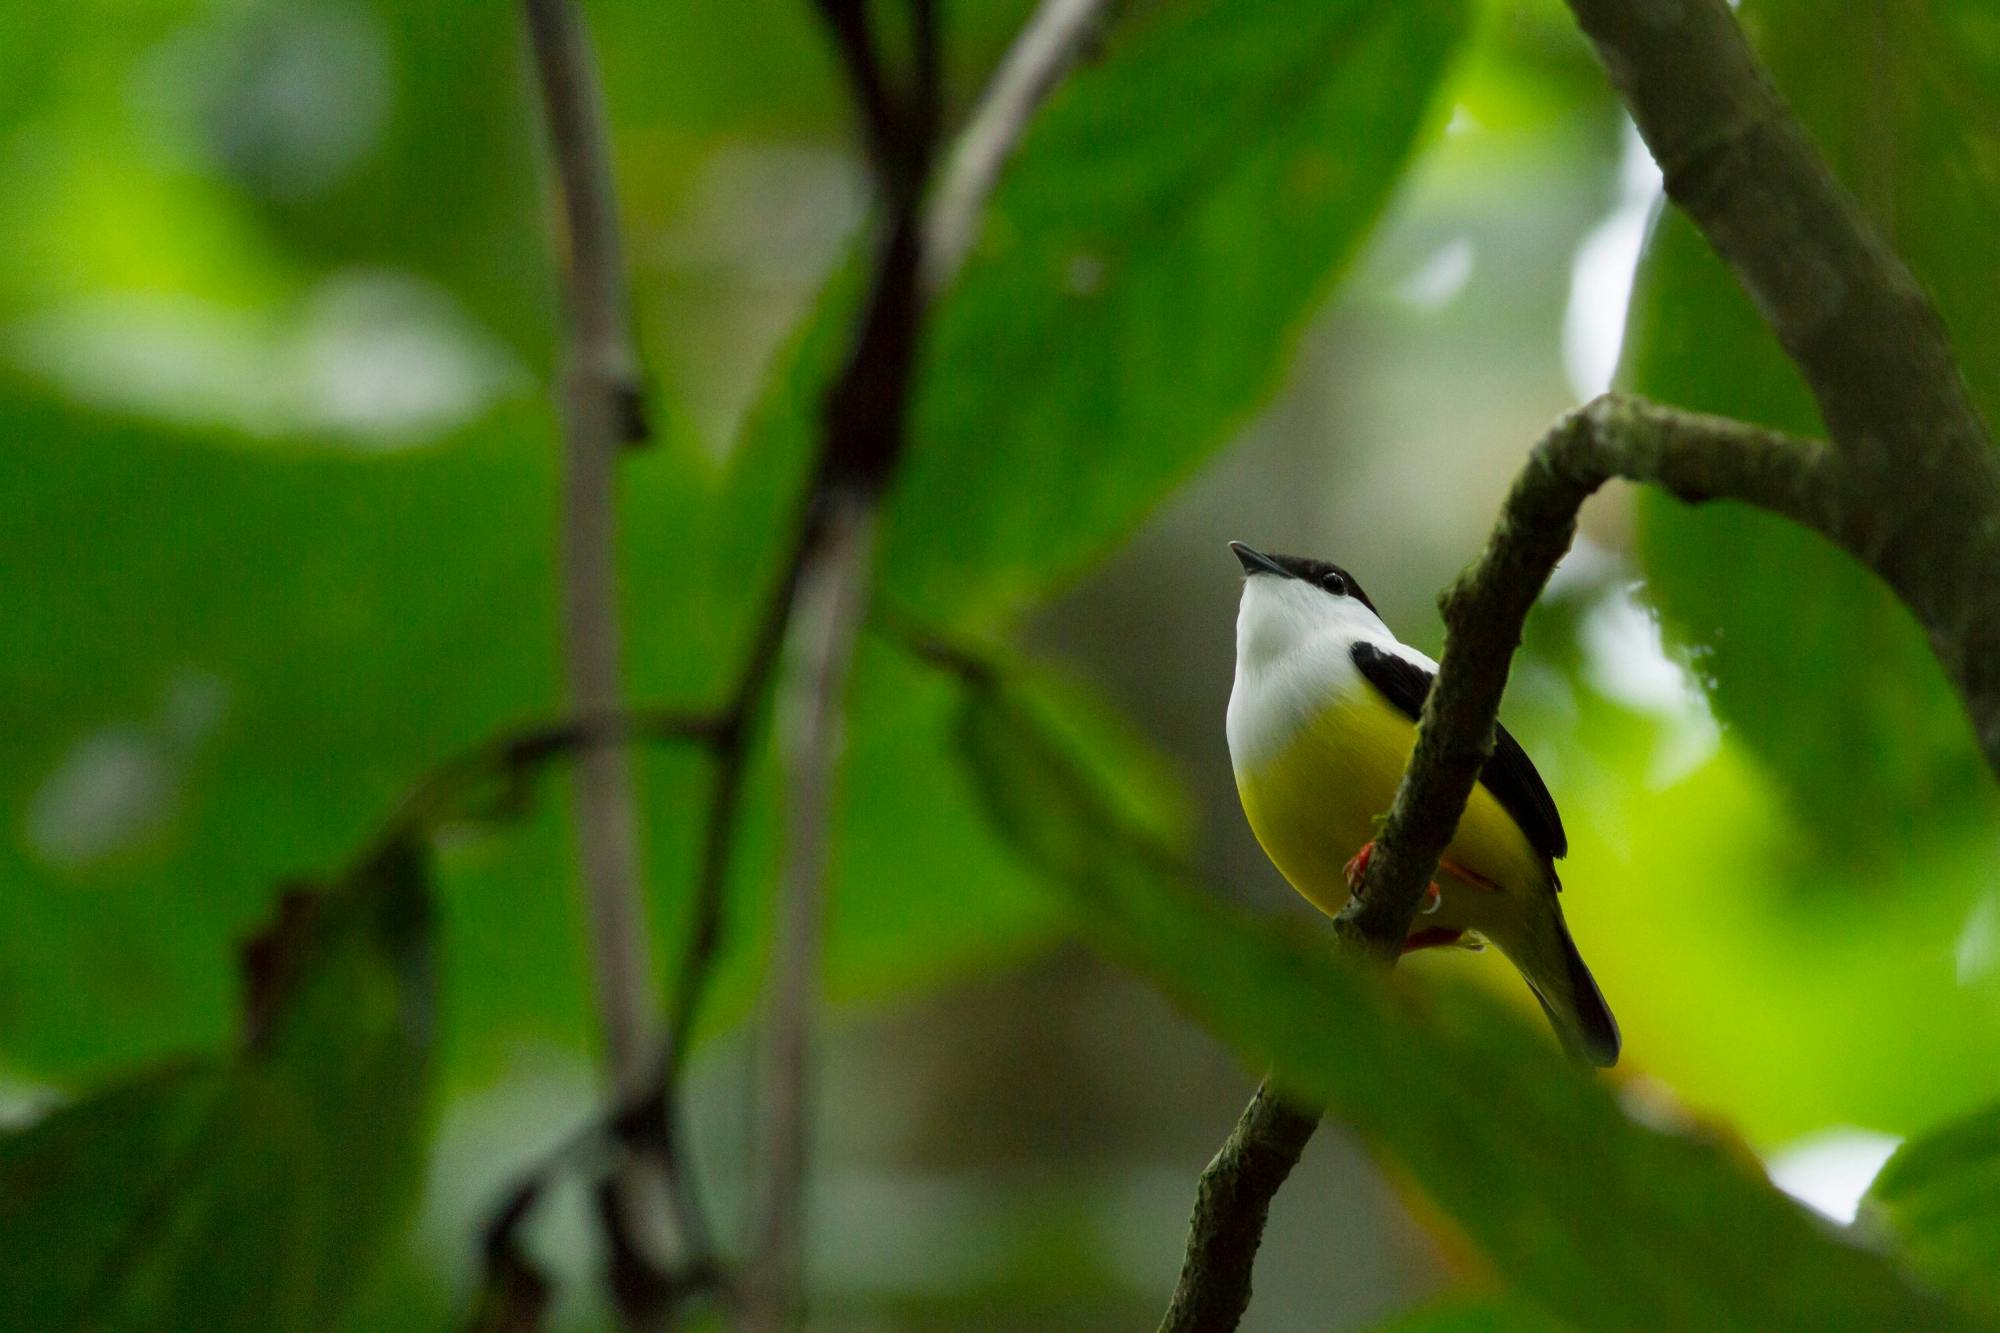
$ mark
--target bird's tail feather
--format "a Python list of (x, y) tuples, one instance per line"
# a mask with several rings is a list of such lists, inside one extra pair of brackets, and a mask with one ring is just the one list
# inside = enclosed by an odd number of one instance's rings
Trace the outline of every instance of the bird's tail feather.
[(1622, 1041), (1618, 1025), (1567, 929), (1559, 907), (1551, 902), (1527, 956), (1515, 959), (1566, 1050), (1577, 1059), (1599, 1067), (1608, 1067), (1616, 1063)]

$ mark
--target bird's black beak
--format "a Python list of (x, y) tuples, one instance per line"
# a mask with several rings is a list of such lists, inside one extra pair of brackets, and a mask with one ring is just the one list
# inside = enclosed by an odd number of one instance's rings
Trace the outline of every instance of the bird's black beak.
[(1239, 541), (1231, 541), (1227, 544), (1241, 564), (1246, 576), (1268, 573), (1288, 578), (1287, 571), (1270, 557)]

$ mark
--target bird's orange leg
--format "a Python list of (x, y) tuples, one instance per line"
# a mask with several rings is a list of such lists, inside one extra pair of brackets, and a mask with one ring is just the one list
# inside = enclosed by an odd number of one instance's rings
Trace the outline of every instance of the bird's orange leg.
[[(1344, 875), (1351, 892), (1358, 892), (1360, 884), (1374, 853), (1376, 844), (1373, 840), (1365, 844), (1344, 867)], [(1419, 915), (1430, 915), (1438, 910), (1442, 903), (1440, 886), (1434, 880), (1426, 887), (1424, 899), (1419, 909)]]
[(1477, 872), (1448, 860), (1440, 860), (1440, 868), (1453, 878), (1464, 884), (1492, 892), (1505, 892), (1501, 885), (1489, 878)]

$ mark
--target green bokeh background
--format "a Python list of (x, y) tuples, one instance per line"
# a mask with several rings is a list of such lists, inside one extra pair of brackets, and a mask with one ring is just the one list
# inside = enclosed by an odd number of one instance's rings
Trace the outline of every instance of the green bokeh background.
[[(558, 711), (554, 223), (517, 15), (507, 7), (377, 0), (97, 3), (0, 8), (0, 494), (0, 1074), (13, 1120), (172, 1058), (228, 1063), (240, 1028), (236, 946), (269, 917), (283, 881), (343, 866), (422, 773), (478, 739)], [(1403, 637), (1435, 653), (1434, 593), (1476, 549), (1513, 469), (1546, 423), (1608, 376), (1637, 268), (1620, 382), (1675, 402), (1811, 432), (1811, 405), (1726, 274), (1676, 219), (1655, 225), (1644, 159), (1563, 7), (1540, 0), (1158, 0), (1133, 5), (1035, 122), (961, 281), (938, 307), (878, 576), (886, 605), (1006, 649), (1111, 802), (1293, 938), (1324, 939), (1241, 826), (1222, 739), (1237, 580), (1224, 540), (1326, 554), (1353, 566)], [(1533, 619), (1506, 713), (1562, 802), (1572, 842), (1565, 910), (1626, 1032), (1615, 1096), (1648, 1124), (1690, 1124), (1767, 1159), (1817, 1135), (1912, 1136), (2000, 1097), (2000, 918), (1991, 787), (1943, 681), (1899, 607), (1825, 543), (1728, 507), (1696, 513), (1613, 489), (1586, 507), (1583, 540)], [(1102, 918), (1002, 834), (963, 754), (964, 700), (954, 685), (873, 636), (859, 658), (836, 834), (811, 1275), (826, 1328), (1130, 1328), (1158, 1314), (1196, 1177), (1268, 1053), (1306, 1049), (1350, 1099), (1384, 1051), (1317, 1029), (1377, 1020), (1339, 988), (1222, 986), (1173, 941), (1199, 917)], [(602, 58), (656, 439), (621, 472), (626, 637), (634, 698), (696, 705), (722, 697), (785, 543), (825, 370), (840, 349), (865, 190), (836, 68), (805, 3), (602, 0), (586, 6)], [(449, 1327), (470, 1301), (478, 1221), (512, 1174), (589, 1113), (596, 1042), (566, 808), (556, 779), (521, 824), (454, 831), (435, 850), (437, 1013), (412, 1224), (385, 1227), (348, 1327)], [(1911, 8), (1870, 0), (1834, 26), (1807, 0), (1744, 0), (1745, 23), (1834, 163), (1939, 299), (1981, 406), (2000, 406), (2000, 292), (1987, 250), (2000, 186), (2000, 22), (1973, 0)], [(1248, 1327), (1516, 1328), (1604, 1299), (1553, 1261), (1589, 1210), (1523, 1213), (1533, 1176), (1474, 1170), (1460, 1193), (1439, 1173), (1450, 1116), (1433, 1140), (1390, 1141), (1388, 1171), (1329, 1131), (1278, 1203)], [(772, 774), (757, 766), (691, 1117), (709, 1190), (733, 1227), (745, 1178), (745, 1038), (775, 850)], [(696, 757), (648, 752), (640, 764), (657, 954), (671, 960), (685, 923), (704, 777)], [(534, 1242), (562, 1283), (558, 1326), (600, 1326), (582, 1194), (553, 1199)], [(946, 5), (953, 115), (961, 115), (1029, 6), (1021, 0)], [(1413, 959), (1420, 987), (1461, 981), (1530, 1016), (1520, 984), (1491, 956)], [(1519, 1106), (1624, 1143), (1614, 1104), (1573, 1089)], [(1464, 1049), (1530, 1050), (1478, 1004), (1425, 1058)], [(1689, 1310), (1730, 1291), (1689, 1277)], [(1366, 1102), (1335, 1098), (1379, 1145)]]

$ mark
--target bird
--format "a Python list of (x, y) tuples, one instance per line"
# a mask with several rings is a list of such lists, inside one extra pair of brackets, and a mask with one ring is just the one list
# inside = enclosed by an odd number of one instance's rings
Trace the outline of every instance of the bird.
[[(1235, 671), (1225, 724), (1237, 789), (1250, 826), (1267, 855), (1298, 894), (1330, 917), (1342, 910), (1373, 852), (1376, 825), (1392, 803), (1415, 741), (1416, 724), (1438, 668), (1432, 659), (1399, 641), (1350, 572), (1324, 560), (1271, 554), (1231, 541), (1245, 576), (1237, 615)], [(1525, 751), (1503, 725), (1403, 949), (1496, 946), (1518, 969), (1571, 1057), (1602, 1068), (1616, 1063), (1621, 1043), (1619, 1028), (1565, 923), (1554, 862), (1567, 854), (1567, 840), (1554, 799)]]

